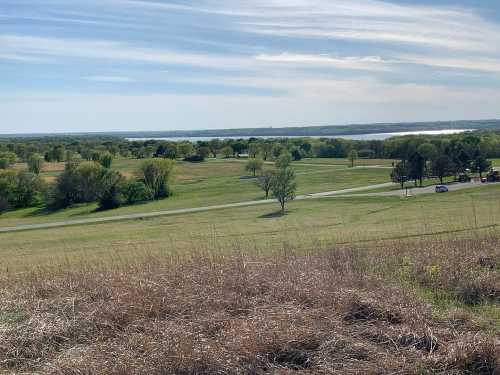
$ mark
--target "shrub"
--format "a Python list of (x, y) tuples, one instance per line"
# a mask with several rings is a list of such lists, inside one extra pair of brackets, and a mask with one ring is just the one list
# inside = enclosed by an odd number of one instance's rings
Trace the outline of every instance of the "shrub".
[(101, 178), (101, 185), (99, 193), (99, 209), (104, 210), (117, 208), (125, 203), (126, 199), (123, 193), (123, 186), (124, 178), (120, 173), (116, 171), (112, 171), (108, 170)]
[(192, 155), (185, 157), (183, 160), (187, 162), (203, 162), (205, 159), (205, 157), (201, 155)]
[(140, 169), (145, 184), (153, 193), (155, 199), (167, 197), (171, 194), (171, 180), (173, 175), (175, 164), (174, 160), (164, 159), (150, 159), (143, 162)]
[(99, 161), (101, 165), (105, 168), (109, 169), (111, 166), (113, 159), (112, 155), (109, 153), (105, 153), (105, 154), (101, 156)]
[(140, 202), (149, 201), (154, 199), (154, 195), (152, 191), (143, 182), (139, 181), (132, 181), (125, 183), (124, 192), (128, 204), (132, 204)]

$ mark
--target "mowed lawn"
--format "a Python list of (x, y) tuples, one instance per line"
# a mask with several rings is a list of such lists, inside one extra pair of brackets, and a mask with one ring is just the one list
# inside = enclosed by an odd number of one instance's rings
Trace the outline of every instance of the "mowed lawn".
[[(206, 206), (254, 200), (264, 199), (264, 194), (256, 183), (256, 179), (250, 177), (244, 169), (245, 161), (225, 160), (210, 160), (203, 163), (195, 163), (177, 162), (173, 187), (174, 195), (166, 199), (102, 212), (96, 211), (97, 204), (87, 204), (49, 213), (41, 207), (16, 210), (0, 215), (0, 226), (9, 226), (70, 219), (79, 219), (85, 217), (97, 217), (182, 208)], [(298, 194), (315, 193), (389, 182), (390, 170), (382, 168), (348, 168), (341, 165), (317, 166), (293, 164), (297, 177)], [(113, 162), (113, 167), (129, 177), (136, 174), (142, 160), (126, 159), (118, 159)], [(64, 168), (63, 164), (47, 164), (42, 176), (53, 178)], [(265, 168), (271, 168), (273, 164), (266, 164)]]
[(247, 250), (263, 252), (290, 247), (314, 249), (348, 243), (358, 243), (365, 246), (384, 240), (405, 241), (417, 241), (430, 238), (449, 238), (479, 236), (500, 231), (500, 185), (490, 185), (468, 190), (451, 192), (447, 194), (431, 194), (404, 199), (397, 197), (341, 197), (292, 202), (285, 217), (277, 214), (278, 205), (270, 205), (227, 209), (157, 218), (13, 233), (0, 234), (0, 252), (1, 260), (0, 273), (25, 271), (33, 267), (60, 266), (65, 268), (85, 262), (95, 263), (140, 261), (149, 255), (184, 253), (188, 251), (227, 250)]

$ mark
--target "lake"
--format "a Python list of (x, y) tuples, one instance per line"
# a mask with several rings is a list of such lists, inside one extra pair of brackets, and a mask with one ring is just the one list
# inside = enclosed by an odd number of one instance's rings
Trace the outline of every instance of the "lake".
[[(446, 129), (442, 130), (418, 131), (384, 133), (372, 133), (364, 134), (346, 135), (324, 136), (308, 136), (311, 138), (341, 138), (353, 140), (384, 140), (394, 136), (417, 135), (436, 135), (457, 134), (476, 130), (474, 129)], [(176, 142), (181, 141), (189, 141), (193, 142), (200, 141), (207, 141), (213, 139), (240, 139), (257, 138), (261, 139), (272, 138), (302, 138), (305, 136), (227, 136), (225, 137), (162, 137), (140, 138), (126, 138), (127, 140), (132, 141), (161, 140)]]

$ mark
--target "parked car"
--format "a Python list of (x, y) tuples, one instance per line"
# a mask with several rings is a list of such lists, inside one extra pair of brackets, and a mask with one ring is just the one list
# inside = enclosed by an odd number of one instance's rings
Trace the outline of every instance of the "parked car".
[(447, 186), (443, 185), (437, 185), (435, 188), (435, 192), (437, 193), (441, 193), (448, 192), (448, 190)]

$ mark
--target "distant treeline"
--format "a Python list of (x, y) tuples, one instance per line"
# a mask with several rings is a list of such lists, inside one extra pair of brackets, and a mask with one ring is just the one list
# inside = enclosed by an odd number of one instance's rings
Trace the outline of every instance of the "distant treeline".
[(446, 153), (446, 150), (456, 148), (460, 144), (475, 144), (484, 156), (490, 158), (500, 157), (500, 131), (483, 131), (449, 135), (418, 135), (395, 137), (384, 140), (351, 140), (340, 138), (277, 138), (263, 139), (259, 138), (198, 141), (194, 143), (186, 141), (178, 142), (160, 140), (130, 141), (119, 138), (97, 137), (60, 137), (20, 138), (0, 140), (0, 168), (4, 169), (16, 161), (26, 161), (34, 154), (41, 155), (46, 162), (61, 162), (77, 158), (98, 161), (106, 154), (143, 159), (158, 157), (173, 159), (186, 159), (190, 161), (201, 161), (208, 157), (236, 157), (248, 154), (249, 157), (258, 157), (266, 160), (276, 158), (286, 150), (296, 160), (306, 157), (333, 158), (346, 158), (351, 150), (355, 150), (360, 158), (382, 158), (405, 159), (422, 144), (431, 143), (439, 153)]
[[(141, 131), (119, 132), (85, 133), (59, 135), (59, 136), (85, 138), (103, 137), (148, 138), (211, 137), (217, 138), (232, 137), (284, 137), (299, 136), (310, 137), (350, 135), (419, 131), (425, 131), (455, 129), (494, 130), (500, 130), (500, 120), (494, 119), (489, 120), (470, 120), (426, 122), (358, 124), (293, 127), (281, 127), (225, 129), (182, 131)], [(56, 137), (56, 134), (21, 134), (8, 136), (0, 134), (0, 138), (11, 137), (23, 138), (42, 137), (49, 136)]]

